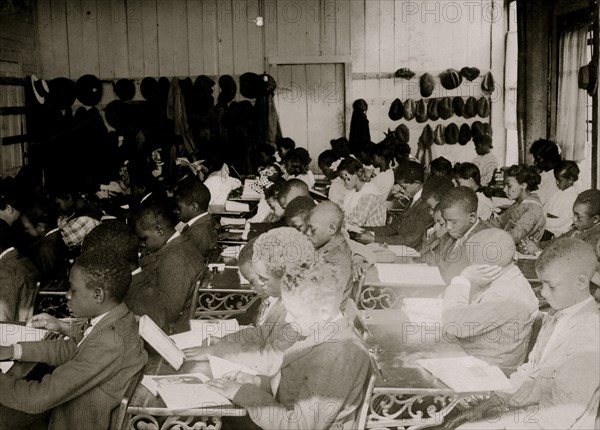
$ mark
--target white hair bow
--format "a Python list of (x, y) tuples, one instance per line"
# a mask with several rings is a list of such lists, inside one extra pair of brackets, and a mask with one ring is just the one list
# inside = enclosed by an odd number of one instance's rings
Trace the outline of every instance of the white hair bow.
[(345, 158), (341, 158), (335, 161), (330, 165), (330, 169), (335, 171), (336, 170), (337, 170), (339, 166), (344, 159)]

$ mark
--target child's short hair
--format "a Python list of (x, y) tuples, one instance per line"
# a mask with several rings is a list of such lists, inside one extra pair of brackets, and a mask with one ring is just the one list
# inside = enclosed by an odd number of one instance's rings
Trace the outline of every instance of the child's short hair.
[(539, 139), (535, 141), (534, 141), (531, 146), (530, 145), (529, 152), (534, 156), (538, 156), (540, 152), (541, 151), (546, 147), (551, 146), (555, 146), (557, 145), (553, 142), (549, 140), (545, 139)]
[(394, 147), (394, 156), (399, 163), (408, 160), (408, 158), (411, 152), (411, 148), (410, 147), (407, 143), (401, 143), (396, 143)]
[(293, 139), (292, 139), (288, 137), (284, 137), (276, 139), (276, 145), (277, 149), (284, 149), (289, 151), (295, 149), (296, 145)]
[(108, 296), (118, 303), (122, 302), (126, 294), (131, 282), (131, 273), (129, 268), (125, 261), (114, 254), (100, 250), (95, 250), (80, 255), (76, 260), (74, 265), (82, 269), (86, 285), (88, 289), (102, 288)]
[(330, 145), (335, 155), (339, 158), (346, 158), (350, 157), (349, 144), (348, 138), (343, 137), (338, 138), (330, 140)]
[(582, 192), (578, 195), (575, 201), (575, 204), (580, 204), (588, 206), (588, 213), (590, 217), (596, 216), (600, 216), (600, 190), (595, 189), (591, 189)]
[(282, 227), (273, 229), (259, 236), (253, 246), (253, 251), (252, 262), (261, 261), (266, 265), (267, 269), (274, 277), (281, 278), (287, 269), (293, 266), (313, 261), (315, 252), (314, 247), (307, 237), (296, 229), (289, 227)]
[(302, 180), (296, 178), (292, 178), (283, 183), (279, 191), (277, 198), (281, 201), (292, 201), (287, 198), (292, 195), (296, 195), (296, 197), (304, 195), (305, 196), (310, 196), (309, 186)]
[(452, 163), (447, 159), (443, 157), (439, 157), (430, 162), (431, 175), (438, 175), (452, 177)]
[(158, 224), (173, 228), (177, 224), (174, 212), (170, 211), (165, 205), (157, 204), (153, 204), (146, 206), (142, 206), (135, 217), (135, 224), (145, 231), (153, 228)]
[(441, 210), (445, 210), (456, 206), (461, 208), (467, 213), (477, 213), (478, 199), (476, 193), (470, 188), (463, 186), (458, 186), (451, 189), (444, 195), (440, 198), (439, 205)]
[(537, 154), (539, 158), (545, 161), (553, 166), (560, 162), (561, 158), (558, 147), (555, 143), (551, 145), (547, 145), (542, 147)]
[(561, 177), (570, 180), (574, 182), (578, 180), (580, 171), (579, 167), (576, 162), (568, 160), (566, 161), (561, 161), (555, 166), (554, 171), (554, 176), (557, 180)]
[(473, 140), (474, 144), (480, 146), (484, 146), (488, 148), (493, 148), (492, 138), (490, 135), (483, 133), (485, 134), (480, 134), (474, 137)]
[(344, 286), (339, 281), (341, 275), (337, 267), (317, 262), (290, 267), (286, 272), (283, 278), (282, 287), (282, 293), (293, 297), (293, 300), (301, 302), (305, 306), (313, 308), (324, 305), (331, 307), (333, 309), (338, 309), (342, 302)]
[(39, 200), (29, 207), (23, 212), (23, 216), (25, 216), (34, 227), (42, 223), (46, 225), (46, 228), (52, 228), (56, 227), (57, 223), (57, 215), (55, 210), (55, 206), (48, 201), (44, 199), (43, 200)]
[(393, 159), (394, 155), (394, 146), (389, 144), (385, 141), (383, 141), (373, 147), (373, 152), (372, 152), (374, 156), (380, 156), (388, 163)]
[(211, 198), (210, 190), (197, 178), (195, 177), (181, 183), (177, 188), (175, 194), (176, 199), (182, 200), (185, 204), (189, 205), (193, 203), (197, 204), (200, 211), (207, 212)]
[(425, 200), (432, 198), (439, 202), (444, 194), (445, 195), (448, 191), (454, 187), (454, 185), (451, 179), (445, 176), (431, 176), (424, 182), (421, 198)]
[(308, 167), (312, 161), (312, 159), (310, 156), (308, 151), (304, 148), (300, 147), (301, 148), (296, 148), (292, 150), (300, 159), (303, 164), (308, 168)]
[(303, 155), (295, 149), (287, 153), (283, 161), (284, 167), (286, 171), (289, 175), (294, 176), (302, 175), (307, 173), (307, 166), (306, 161)]
[(253, 253), (254, 255), (253, 246), (259, 236), (252, 238), (241, 248), (237, 258), (239, 267), (240, 266), (251, 263), (253, 260)]
[(481, 176), (479, 168), (475, 164), (467, 162), (462, 163), (457, 163), (454, 167), (454, 174), (455, 178), (459, 179), (465, 179), (463, 180), (472, 179), (479, 187), (481, 184)]
[(311, 197), (301, 196), (294, 199), (289, 203), (285, 209), (284, 216), (287, 224), (289, 225), (292, 218), (299, 216), (303, 218), (303, 219), (307, 219), (311, 211), (316, 205), (314, 201)]
[(536, 261), (535, 266), (536, 273), (542, 271), (551, 264), (558, 262), (564, 270), (581, 270), (591, 278), (597, 267), (597, 258), (594, 250), (592, 246), (580, 239), (567, 237), (565, 238), (559, 238), (555, 240), (546, 248), (543, 251)]
[(365, 182), (370, 180), (370, 177), (366, 176), (369, 175), (361, 162), (355, 158), (347, 158), (342, 160), (337, 169), (337, 172), (339, 176), (344, 170), (350, 174), (356, 174), (361, 181)]
[(514, 177), (519, 184), (527, 184), (527, 188), (529, 191), (533, 191), (537, 190), (539, 185), (541, 181), (541, 177), (538, 168), (534, 166), (526, 165), (514, 165), (507, 168), (504, 172), (504, 179), (510, 177)]
[(402, 163), (394, 169), (395, 183), (416, 183), (414, 182), (424, 183), (425, 177), (425, 172), (423, 166), (419, 163), (415, 161), (409, 160)]
[(281, 179), (279, 179), (275, 181), (269, 186), (264, 189), (264, 195), (266, 200), (271, 199), (277, 199), (277, 195), (278, 195), (282, 187), (285, 182), (285, 180)]
[(318, 164), (322, 171), (324, 169), (330, 168), (333, 163), (343, 157), (339, 156), (335, 151), (331, 150), (325, 150), (319, 155), (318, 160)]
[(116, 220), (107, 220), (100, 224), (87, 234), (82, 243), (82, 253), (101, 251), (112, 253), (124, 260), (131, 265), (138, 265), (138, 260), (139, 240), (132, 228), (124, 222)]

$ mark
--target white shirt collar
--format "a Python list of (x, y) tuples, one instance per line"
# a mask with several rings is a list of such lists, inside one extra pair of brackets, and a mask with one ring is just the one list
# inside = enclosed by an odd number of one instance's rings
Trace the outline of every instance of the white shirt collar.
[(56, 232), (57, 231), (59, 231), (59, 228), (57, 227), (51, 230), (46, 233), (45, 233), (44, 237), (46, 237)]
[(411, 204), (411, 206), (413, 205), (421, 198), (422, 192), (423, 189), (421, 188), (413, 197)]
[(176, 232), (169, 238), (165, 244), (165, 245), (169, 243), (171, 241), (180, 236), (182, 234), (178, 231), (174, 231)]
[(205, 212), (189, 220), (187, 223), (188, 226), (192, 226), (196, 221), (200, 219), (200, 218), (205, 216), (208, 215), (208, 212)]
[(330, 321), (331, 322), (335, 322), (343, 318), (344, 316), (342, 312), (340, 311), (335, 318)]
[(110, 312), (106, 312), (102, 314), (95, 317), (90, 320), (90, 324), (88, 328), (84, 331), (84, 334), (82, 340), (77, 344), (78, 348), (84, 340), (90, 333), (95, 325), (96, 325)]
[(560, 317), (569, 317), (576, 314), (578, 312), (590, 302), (594, 301), (595, 300), (593, 296), (591, 296), (586, 299), (580, 302), (566, 308), (564, 308), (558, 311), (559, 313), (560, 311)]
[(140, 267), (136, 268), (133, 272), (132, 270), (131, 274), (133, 276), (142, 272), (142, 268)]
[(151, 192), (147, 194), (140, 200), (140, 204), (142, 203), (152, 195), (152, 192)]
[(3, 251), (0, 255), (0, 260), (6, 255), (12, 251), (16, 250), (15, 249), (14, 247), (11, 247)]

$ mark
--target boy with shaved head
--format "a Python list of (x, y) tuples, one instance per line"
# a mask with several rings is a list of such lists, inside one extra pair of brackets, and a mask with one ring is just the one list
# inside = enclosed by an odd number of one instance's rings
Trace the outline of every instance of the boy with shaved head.
[(466, 352), (504, 370), (506, 374), (513, 373), (526, 357), (527, 345), (530, 336), (532, 325), (538, 313), (538, 301), (529, 283), (513, 261), (515, 250), (514, 242), (508, 233), (499, 229), (489, 229), (474, 235), (467, 240), (460, 249), (460, 258), (458, 262), (452, 263), (449, 272), (461, 273), (453, 278), (444, 295), (442, 321), (449, 329), (448, 335), (453, 336)]
[(596, 268), (596, 256), (592, 247), (581, 240), (572, 238), (561, 238), (552, 243), (541, 255), (536, 262), (536, 272), (543, 285), (542, 294), (553, 309), (546, 316), (534, 347), (526, 363), (520, 366), (509, 379), (515, 390), (510, 393), (498, 393), (466, 413), (462, 416), (476, 422), (463, 425), (462, 429), (592, 429), (598, 412), (600, 392), (600, 314), (598, 306), (589, 292), (589, 282)]
[(308, 219), (308, 228), (306, 233), (309, 239), (317, 250), (320, 261), (335, 267), (339, 270), (340, 282), (344, 287), (342, 306), (343, 309), (352, 292), (353, 283), (352, 276), (352, 251), (341, 230), (342, 228), (344, 216), (340, 207), (336, 204), (330, 201), (323, 201), (316, 206), (312, 211)]
[(278, 194), (277, 198), (280, 205), (284, 210), (290, 202), (296, 198), (301, 196), (310, 197), (310, 193), (308, 185), (303, 181), (299, 179), (294, 178), (286, 181), (282, 186)]

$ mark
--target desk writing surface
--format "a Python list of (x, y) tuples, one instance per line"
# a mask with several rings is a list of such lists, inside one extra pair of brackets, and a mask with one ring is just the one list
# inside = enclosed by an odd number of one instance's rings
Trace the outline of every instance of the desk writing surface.
[(208, 289), (219, 290), (247, 290), (251, 291), (252, 287), (249, 285), (241, 285), (240, 281), (239, 272), (237, 268), (226, 267), (223, 271), (210, 274), (210, 279), (207, 286), (202, 288)]
[(427, 358), (438, 358), (463, 357), (468, 356), (458, 344), (449, 342), (444, 338), (440, 326), (415, 324), (410, 321), (405, 313), (401, 309), (360, 311), (371, 336), (367, 342), (375, 352), (374, 357), (381, 368), (384, 377), (378, 374), (376, 388), (394, 388), (412, 390), (451, 390), (419, 365), (415, 360)]
[[(44, 330), (25, 327), (25, 322), (12, 322), (0, 321), (0, 345), (4, 346), (8, 346), (18, 342), (31, 341), (38, 341), (43, 339), (43, 337), (47, 332)], [(22, 362), (16, 361), (10, 368), (6, 374), (14, 377), (18, 379), (24, 378), (36, 367), (37, 363), (33, 362)]]
[[(413, 283), (409, 282), (402, 277), (398, 277), (397, 282), (391, 283), (385, 283), (380, 280), (377, 268), (375, 266), (371, 266), (366, 272), (363, 290), (369, 287), (374, 287), (383, 288), (387, 287), (394, 288), (401, 295), (412, 297), (426, 297), (437, 298), (442, 297), (446, 286), (442, 284), (432, 285), (423, 284), (423, 282)], [(430, 270), (431, 267), (424, 265), (418, 265), (412, 264), (406, 266), (419, 266), (424, 268), (424, 270)]]

